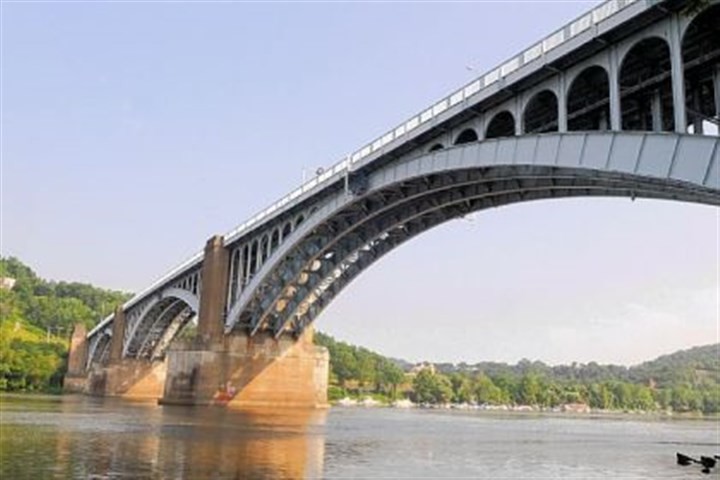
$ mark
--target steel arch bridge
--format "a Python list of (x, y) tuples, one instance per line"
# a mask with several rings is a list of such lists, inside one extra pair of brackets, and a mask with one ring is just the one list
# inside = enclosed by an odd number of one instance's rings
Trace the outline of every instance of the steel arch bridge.
[(86, 367), (105, 364), (110, 358), (161, 360), (175, 335), (194, 318), (217, 324), (206, 331), (299, 336), (351, 280), (388, 252), (433, 227), (477, 211), (524, 201), (583, 196), (616, 196), (673, 200), (720, 206), (720, 140), (717, 135), (720, 118), (720, 2), (712, 1), (701, 13), (683, 14), (684, 1), (612, 0), (601, 5), (342, 160), (224, 236), (215, 238), (206, 248), (135, 296), (89, 333)]

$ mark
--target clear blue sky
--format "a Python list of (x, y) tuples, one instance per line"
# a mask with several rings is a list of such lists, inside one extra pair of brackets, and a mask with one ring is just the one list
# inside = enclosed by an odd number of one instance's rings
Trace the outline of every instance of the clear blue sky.
[[(202, 247), (209, 235), (228, 231), (299, 184), (304, 170), (327, 166), (592, 7), (598, 2), (502, 2), (462, 3), (61, 3), (2, 3), (2, 255), (16, 255), (44, 277), (89, 282), (104, 287), (137, 291)], [(576, 199), (523, 204), (486, 212), (439, 227), (395, 251), (356, 280), (319, 318), (318, 327), (336, 337), (409, 360), (461, 361), (538, 359), (553, 363), (576, 361), (635, 363), (675, 349), (718, 341), (718, 208), (645, 200)]]

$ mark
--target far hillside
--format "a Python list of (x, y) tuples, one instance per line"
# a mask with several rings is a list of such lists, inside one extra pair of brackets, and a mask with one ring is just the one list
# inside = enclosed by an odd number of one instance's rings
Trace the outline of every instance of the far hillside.
[(629, 376), (636, 381), (643, 382), (653, 382), (662, 387), (678, 383), (685, 383), (693, 385), (700, 385), (705, 384), (716, 385), (720, 384), (720, 344), (704, 345), (662, 356), (629, 369)]
[(101, 289), (88, 284), (61, 281), (57, 282), (42, 279), (30, 268), (17, 258), (0, 258), (0, 357), (0, 390), (59, 390), (66, 367), (68, 340), (74, 324), (81, 323), (90, 328), (130, 297), (129, 293)]
[(720, 412), (720, 344), (696, 347), (660, 357), (633, 367), (594, 363), (551, 366), (539, 361), (522, 360), (514, 365), (497, 362), (481, 362), (476, 364), (428, 363), (413, 365), (401, 360), (387, 358), (375, 352), (337, 340), (327, 335), (317, 333), (316, 343), (328, 347), (331, 356), (330, 399), (371, 396), (388, 400), (407, 397), (416, 402), (430, 404), (458, 403), (480, 404), (500, 408), (524, 405), (541, 409), (561, 409), (568, 405), (582, 409), (586, 407), (596, 410), (700, 412), (711, 414)]

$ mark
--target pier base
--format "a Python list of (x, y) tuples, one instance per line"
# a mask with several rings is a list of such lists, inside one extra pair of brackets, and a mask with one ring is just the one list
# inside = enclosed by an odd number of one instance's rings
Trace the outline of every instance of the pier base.
[(66, 375), (63, 380), (63, 393), (85, 393), (87, 386), (87, 376), (72, 376)]
[(135, 399), (157, 399), (161, 397), (163, 392), (167, 369), (167, 362), (157, 361), (152, 362), (144, 360), (125, 359), (107, 366), (93, 368), (87, 378), (86, 393), (98, 396), (120, 396)]
[(83, 324), (75, 324), (69, 345), (68, 364), (68, 369), (63, 381), (63, 390), (67, 393), (83, 393), (87, 385), (87, 374), (85, 369), (87, 358), (87, 334), (86, 329)]
[(329, 355), (324, 347), (315, 346), (312, 341), (313, 333), (311, 328), (299, 339), (284, 337), (275, 340), (271, 335), (262, 333), (252, 337), (242, 334), (225, 335), (219, 340), (203, 345), (201, 340), (189, 346), (178, 345), (168, 352), (168, 370), (164, 393), (160, 403), (165, 404), (200, 405), (218, 405), (242, 408), (269, 407), (276, 408), (323, 408), (328, 406), (327, 395)]

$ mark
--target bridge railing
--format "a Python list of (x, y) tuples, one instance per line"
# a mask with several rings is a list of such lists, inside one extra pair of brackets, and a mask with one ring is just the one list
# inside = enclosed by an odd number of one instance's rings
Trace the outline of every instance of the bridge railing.
[[(368, 162), (385, 147), (396, 142), (406, 141), (419, 127), (427, 124), (449, 109), (495, 86), (499, 82), (524, 66), (540, 60), (549, 52), (609, 18), (633, 4), (644, 0), (608, 0), (547, 36), (532, 46), (476, 79), (367, 144), (330, 167), (325, 169), (293, 191), (223, 236), (226, 245), (237, 239), (267, 218), (304, 195), (324, 187), (337, 180), (348, 171)], [(129, 308), (160, 286), (202, 261), (203, 252), (199, 252), (154, 282), (123, 305), (125, 309)], [(92, 335), (105, 326), (113, 319), (111, 314), (87, 334)]]

